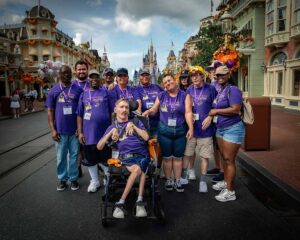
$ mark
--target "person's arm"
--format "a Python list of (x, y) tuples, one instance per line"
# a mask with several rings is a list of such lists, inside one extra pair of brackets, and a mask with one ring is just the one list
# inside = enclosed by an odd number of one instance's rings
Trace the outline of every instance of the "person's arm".
[(147, 141), (149, 139), (149, 135), (146, 130), (140, 128), (133, 123), (131, 122), (129, 122), (126, 127), (126, 134), (128, 135), (132, 135), (134, 131), (135, 132), (145, 141)]
[(49, 108), (48, 106), (48, 112), (47, 110), (48, 116), (48, 123), (50, 128), (51, 134), (51, 136), (54, 141), (58, 141), (60, 140), (60, 136), (57, 132), (55, 128), (54, 121), (54, 113), (55, 109), (53, 108)]
[(84, 145), (85, 143), (85, 138), (83, 132), (82, 125), (83, 127), (83, 120), (81, 116), (79, 115), (77, 115), (77, 127), (78, 137), (80, 144)]
[(149, 109), (145, 111), (142, 115), (146, 117), (156, 114), (158, 112), (160, 104), (160, 102), (158, 98), (159, 97), (157, 97), (153, 106)]
[(107, 141), (111, 138), (112, 138), (112, 140), (116, 142), (118, 139), (118, 132), (116, 128), (113, 128), (99, 140), (97, 144), (97, 148), (98, 150), (102, 150), (104, 147)]
[(193, 125), (193, 119), (192, 104), (192, 100), (190, 94), (188, 94), (185, 99), (185, 118), (189, 129), (186, 135), (186, 136), (190, 141), (193, 138), (193, 134), (194, 130)]

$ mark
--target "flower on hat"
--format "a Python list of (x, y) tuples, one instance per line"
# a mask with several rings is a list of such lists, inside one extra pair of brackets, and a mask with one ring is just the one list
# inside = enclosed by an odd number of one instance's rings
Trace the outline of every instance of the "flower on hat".
[(199, 66), (190, 66), (189, 68), (189, 72), (190, 76), (192, 74), (201, 73), (199, 74), (204, 74), (204, 70), (203, 67)]

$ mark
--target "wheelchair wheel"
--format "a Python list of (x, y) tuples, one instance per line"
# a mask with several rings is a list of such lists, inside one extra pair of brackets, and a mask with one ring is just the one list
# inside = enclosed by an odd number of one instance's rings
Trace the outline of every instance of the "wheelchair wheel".
[(107, 226), (108, 228), (107, 213), (107, 207), (105, 206), (108, 206), (104, 203), (102, 203), (101, 206), (101, 218), (102, 226), (106, 228)]

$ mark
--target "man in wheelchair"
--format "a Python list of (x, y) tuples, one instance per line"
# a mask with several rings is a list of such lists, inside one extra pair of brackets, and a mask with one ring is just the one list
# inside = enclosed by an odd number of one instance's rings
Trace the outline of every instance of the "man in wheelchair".
[(129, 102), (125, 99), (120, 99), (116, 102), (114, 112), (116, 117), (113, 123), (109, 126), (104, 135), (99, 141), (97, 145), (98, 150), (102, 150), (107, 142), (111, 140), (116, 143), (119, 153), (118, 157), (123, 165), (125, 166), (130, 173), (123, 193), (119, 201), (115, 203), (115, 207), (113, 213), (113, 218), (124, 218), (126, 212), (124, 207), (126, 198), (130, 192), (135, 181), (139, 177), (140, 177), (138, 198), (136, 204), (136, 217), (146, 217), (147, 213), (143, 203), (143, 198), (146, 175), (150, 159), (147, 147), (145, 143), (149, 138), (149, 136), (144, 126), (140, 120), (136, 123), (128, 119), (129, 113)]

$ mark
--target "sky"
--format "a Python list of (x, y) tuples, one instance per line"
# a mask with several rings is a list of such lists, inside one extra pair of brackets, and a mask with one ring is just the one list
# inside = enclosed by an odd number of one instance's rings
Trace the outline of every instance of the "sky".
[[(165, 68), (169, 51), (172, 49), (172, 41), (174, 44), (173, 49), (176, 55), (176, 57), (190, 36), (194, 35), (198, 32), (200, 19), (211, 15), (211, 0), (40, 0), (40, 4), (50, 10), (55, 16), (55, 20), (58, 21), (57, 28), (72, 37), (76, 44), (92, 40), (92, 48), (97, 50), (101, 57), (105, 47), (112, 68), (116, 70), (121, 67), (126, 67), (131, 74), (135, 69), (139, 69), (142, 65), (143, 54), (146, 54), (152, 40), (157, 56), (158, 65), (161, 70)], [(38, 5), (39, 0), (0, 0), (0, 25), (19, 23), (25, 18), (25, 12), (30, 10), (33, 6)], [(214, 10), (218, 5), (220, 0), (213, 0), (214, 4)]]

